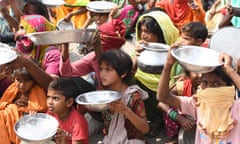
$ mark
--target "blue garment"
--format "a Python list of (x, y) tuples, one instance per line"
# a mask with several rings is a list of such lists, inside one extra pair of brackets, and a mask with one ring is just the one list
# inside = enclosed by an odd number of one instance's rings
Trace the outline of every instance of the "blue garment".
[[(236, 17), (234, 16), (231, 21), (231, 22), (233, 25), (234, 26), (238, 28), (240, 28), (240, 17)], [(240, 1), (238, 0), (231, 0), (231, 4), (233, 7), (237, 7), (240, 8)]]

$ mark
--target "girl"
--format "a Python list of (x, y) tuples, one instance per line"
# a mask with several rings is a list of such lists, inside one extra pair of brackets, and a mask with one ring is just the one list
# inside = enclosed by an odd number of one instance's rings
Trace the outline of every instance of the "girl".
[(2, 97), (0, 100), (0, 127), (2, 128), (0, 132), (0, 137), (4, 138), (5, 140), (0, 142), (3, 144), (14, 143), (19, 144), (20, 142), (16, 135), (14, 131), (14, 125), (17, 120), (23, 116), (23, 114), (28, 113), (31, 111), (40, 112), (44, 112), (47, 110), (46, 99), (46, 94), (44, 90), (36, 83), (33, 77), (29, 74), (27, 70), (23, 67), (24, 68), (16, 69), (13, 74), (15, 81), (7, 88)]
[[(177, 29), (173, 24), (169, 16), (163, 12), (158, 9), (153, 9), (155, 10), (149, 11), (147, 12), (138, 19), (136, 26), (136, 36), (138, 44), (137, 43), (136, 50), (136, 54), (138, 57), (139, 52), (143, 50), (140, 45), (140, 44), (149, 42), (162, 43), (169, 45), (173, 44), (177, 39), (179, 35), (179, 33)], [(159, 80), (160, 74), (153, 74), (144, 72), (138, 68), (136, 66), (136, 60), (133, 68), (137, 68), (136, 71), (135, 76), (136, 84), (140, 86), (140, 87), (148, 92), (149, 96), (149, 98), (145, 100), (144, 101), (146, 107), (147, 117), (148, 121), (150, 121), (150, 131), (147, 136), (153, 137), (157, 136), (160, 132), (160, 129), (163, 124), (162, 116), (162, 112), (157, 108), (158, 102), (156, 99), (156, 95), (157, 85)]]
[(145, 134), (148, 132), (149, 128), (146, 118), (145, 105), (144, 107), (143, 99), (147, 98), (147, 93), (135, 85), (129, 86), (128, 81), (132, 76), (131, 69), (132, 71), (132, 61), (129, 55), (124, 52), (120, 50), (110, 50), (102, 54), (99, 60), (100, 72), (100, 77), (103, 85), (108, 89), (120, 92), (122, 95), (121, 100), (112, 103), (108, 105), (109, 107), (109, 111), (103, 112), (103, 116), (105, 128), (105, 136), (103, 142), (105, 144), (117, 143), (126, 144), (128, 143), (141, 144), (145, 143), (144, 133)]
[(239, 123), (235, 123), (239, 120), (238, 114), (239, 100), (234, 101), (235, 94), (235, 90), (232, 84), (234, 83), (239, 90), (240, 86), (239, 76), (232, 66), (232, 61), (230, 56), (226, 54), (221, 54), (219, 59), (224, 61), (224, 65), (215, 69), (214, 71), (207, 73), (203, 74), (200, 84), (200, 88), (195, 98), (189, 97), (184, 97), (176, 96), (169, 92), (169, 81), (171, 68), (176, 61), (169, 52), (159, 83), (157, 97), (160, 101), (165, 103), (180, 110), (183, 114), (187, 114), (192, 116), (197, 123), (196, 136), (195, 140), (195, 144), (216, 143), (239, 143), (239, 137), (237, 136), (239, 129)]
[(53, 116), (58, 120), (60, 129), (59, 130), (56, 135), (56, 140), (57, 144), (63, 144), (61, 143), (72, 144), (88, 144), (88, 124), (84, 116), (78, 112), (74, 106), (75, 106), (74, 99), (80, 94), (85, 92), (94, 90), (94, 89), (91, 84), (80, 78), (72, 78), (66, 79), (62, 78), (58, 78), (49, 84), (48, 93), (47, 99), (48, 113), (49, 114)]

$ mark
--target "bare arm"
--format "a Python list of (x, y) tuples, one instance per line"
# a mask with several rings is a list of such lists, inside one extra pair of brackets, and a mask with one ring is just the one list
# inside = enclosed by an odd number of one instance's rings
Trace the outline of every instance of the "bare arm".
[(24, 15), (23, 11), (21, 10), (19, 6), (19, 2), (16, 0), (8, 0), (9, 3), (15, 15), (17, 21), (19, 24), (20, 18), (20, 17)]
[(18, 24), (17, 20), (14, 19), (9, 13), (8, 9), (6, 8), (2, 8), (1, 11), (2, 14), (4, 18), (5, 18), (9, 25), (12, 31), (14, 29), (17, 30), (18, 28)]
[(157, 98), (159, 101), (164, 103), (170, 106), (174, 107), (178, 109), (181, 109), (181, 106), (179, 98), (173, 95), (170, 91), (169, 85), (171, 69), (174, 64), (176, 60), (173, 57), (170, 52), (172, 48), (171, 47), (168, 53), (167, 59), (162, 72), (161, 75), (160, 80), (158, 85), (157, 94)]
[(148, 126), (146, 118), (141, 118), (134, 113), (129, 107), (125, 115), (131, 122), (135, 127), (143, 133), (146, 134), (149, 130), (149, 124)]
[(39, 84), (46, 90), (47, 90), (49, 83), (54, 79), (49, 75), (36, 64), (31, 60), (23, 56), (18, 56), (18, 58), (14, 61), (10, 63), (3, 65), (3, 68), (5, 73), (10, 75), (14, 70), (23, 67), (25, 67), (28, 71), (34, 78), (38, 83)]
[(81, 7), (79, 10), (68, 13), (64, 18), (65, 21), (70, 21), (73, 16), (82, 14), (83, 13), (87, 12), (87, 9), (85, 7)]
[(240, 89), (240, 76), (237, 72), (237, 70), (236, 72), (232, 66), (232, 60), (231, 56), (225, 53), (222, 53), (220, 56), (220, 60), (223, 61), (224, 61), (224, 63), (223, 68), (225, 72), (232, 80), (235, 85), (238, 89), (239, 91)]
[(114, 111), (122, 114), (128, 119), (129, 119), (132, 124), (140, 131), (145, 134), (149, 131), (149, 126), (147, 122), (146, 118), (142, 118), (140, 117), (135, 113), (121, 101), (116, 101), (118, 102), (114, 102), (110, 104), (109, 103), (109, 108)]

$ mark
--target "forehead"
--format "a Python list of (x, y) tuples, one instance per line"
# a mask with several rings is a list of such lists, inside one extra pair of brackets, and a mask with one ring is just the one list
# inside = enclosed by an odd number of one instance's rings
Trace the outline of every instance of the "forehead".
[(207, 73), (202, 75), (202, 80), (211, 81), (215, 81), (213, 80), (217, 81), (221, 81), (219, 80), (223, 81), (221, 78), (221, 77), (214, 73)]
[(51, 89), (53, 88), (49, 88), (47, 92), (47, 95), (50, 96), (64, 97), (62, 91)]
[(104, 60), (100, 62), (100, 66), (103, 67), (112, 67), (112, 65), (108, 62), (105, 60)]

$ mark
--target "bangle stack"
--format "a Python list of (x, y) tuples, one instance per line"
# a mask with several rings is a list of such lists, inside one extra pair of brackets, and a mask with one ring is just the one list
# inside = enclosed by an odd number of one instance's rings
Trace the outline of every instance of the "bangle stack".
[(175, 121), (178, 114), (179, 113), (171, 108), (168, 110), (168, 116), (170, 119)]

